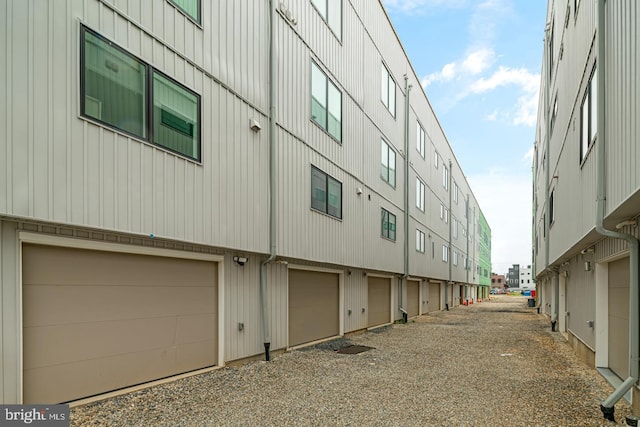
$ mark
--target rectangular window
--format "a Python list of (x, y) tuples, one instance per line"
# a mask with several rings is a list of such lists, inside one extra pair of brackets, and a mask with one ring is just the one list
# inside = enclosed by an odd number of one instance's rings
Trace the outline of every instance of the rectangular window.
[(444, 167), (443, 168), (443, 176), (442, 183), (445, 190), (448, 190), (449, 186), (449, 172), (448, 168)]
[(444, 210), (444, 219), (445, 223), (448, 223), (449, 221), (449, 211), (446, 207)]
[(439, 157), (437, 151), (434, 151), (434, 163), (435, 169), (438, 169), (439, 165)]
[(382, 138), (381, 143), (381, 176), (384, 181), (388, 183), (395, 188), (396, 180), (396, 156), (394, 151)]
[(383, 103), (390, 113), (395, 117), (396, 111), (396, 87), (395, 82), (392, 77), (390, 73), (384, 64), (382, 64), (381, 83), (381, 99)]
[(458, 265), (458, 252), (454, 251), (453, 254), (453, 265), (456, 266)]
[(555, 190), (552, 190), (550, 195), (549, 202), (549, 225), (552, 225), (554, 221), (555, 212), (554, 211), (554, 194)]
[(550, 134), (552, 134), (554, 129), (558, 111), (558, 105), (557, 94), (554, 100), (554, 101), (551, 113), (550, 122)]
[(597, 136), (597, 69), (594, 67), (592, 74), (585, 91), (585, 95), (581, 107), (581, 122), (580, 145), (580, 163), (584, 160), (590, 148), (595, 141)]
[(459, 222), (455, 219), (453, 219), (453, 224), (452, 222), (453, 228), (453, 237), (456, 239), (458, 239), (458, 226)]
[(444, 212), (445, 210), (444, 205), (441, 204), (440, 207), (440, 219), (443, 220), (444, 220)]
[(315, 6), (319, 13), (338, 38), (341, 39), (342, 33), (342, 0), (312, 0), (312, 4)]
[(444, 262), (448, 262), (449, 248), (445, 245), (443, 245), (442, 248), (442, 261)]
[(381, 225), (382, 237), (387, 239), (395, 241), (396, 239), (396, 216), (383, 208), (381, 210), (382, 223)]
[(169, 0), (177, 6), (179, 10), (180, 10), (186, 14), (196, 22), (200, 24), (200, 11), (201, 9), (200, 0)]
[(550, 82), (553, 75), (554, 59), (554, 26), (555, 28), (554, 18), (552, 17), (551, 27), (549, 31), (548, 42), (548, 77)]
[(153, 138), (155, 143), (191, 158), (199, 158), (199, 137), (197, 128), (199, 109), (199, 97), (193, 93), (183, 88), (166, 77), (154, 71), (153, 78)]
[(311, 205), (312, 209), (325, 213), (336, 218), (342, 219), (342, 184), (338, 181), (324, 172), (312, 165), (311, 174)]
[(432, 255), (432, 259), (435, 259), (435, 242), (432, 241), (431, 243)]
[(454, 189), (453, 198), (455, 203), (458, 204), (459, 199), (458, 195), (459, 191), (459, 188), (457, 184), (454, 184)]
[(319, 67), (316, 63), (312, 61), (311, 80), (312, 103), (311, 108), (312, 120), (325, 130), (338, 141), (341, 142), (341, 121), (342, 95), (340, 91)]
[(416, 251), (423, 253), (425, 252), (425, 233), (420, 230), (416, 229)]
[(420, 123), (417, 123), (417, 135), (416, 148), (420, 155), (424, 158), (425, 156), (425, 132)]
[(192, 159), (200, 160), (201, 139), (200, 134), (200, 96), (166, 76), (88, 28), (82, 27), (81, 40), (81, 116), (93, 119), (113, 128)]
[(426, 210), (425, 209), (425, 184), (418, 178), (416, 178), (416, 207), (417, 207), (422, 211)]

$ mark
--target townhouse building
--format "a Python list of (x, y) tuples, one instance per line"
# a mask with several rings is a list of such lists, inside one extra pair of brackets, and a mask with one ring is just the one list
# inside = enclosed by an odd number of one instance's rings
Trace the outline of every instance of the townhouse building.
[(636, 1), (550, 0), (548, 6), (539, 109), (536, 133), (534, 164), (534, 226), (533, 239), (534, 269), (541, 310), (580, 356), (591, 366), (597, 369), (617, 388), (602, 404), (603, 414), (613, 416), (614, 403), (622, 398), (632, 401), (635, 413), (639, 411), (638, 388), (638, 235), (637, 219), (640, 212), (640, 178), (636, 172), (640, 154), (638, 147), (638, 47), (638, 23), (640, 12)]
[(246, 0), (70, 0), (66, 2), (0, 0), (0, 332), (0, 402), (5, 403), (47, 403), (72, 401), (181, 374), (202, 372), (231, 362), (258, 357), (269, 360), (273, 353), (392, 323), (397, 320), (460, 305), (463, 294), (477, 299), (477, 221), (482, 213), (381, 2), (357, 0), (250, 1)]

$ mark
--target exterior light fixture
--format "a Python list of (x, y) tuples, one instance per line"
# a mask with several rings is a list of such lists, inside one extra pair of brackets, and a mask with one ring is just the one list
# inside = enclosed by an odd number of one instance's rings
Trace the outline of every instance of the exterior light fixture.
[(241, 266), (243, 266), (248, 262), (248, 258), (246, 257), (234, 256), (233, 259), (234, 262)]

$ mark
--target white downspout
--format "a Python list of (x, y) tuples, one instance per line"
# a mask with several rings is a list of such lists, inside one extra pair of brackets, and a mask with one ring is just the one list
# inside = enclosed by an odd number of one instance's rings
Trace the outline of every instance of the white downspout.
[(268, 292), (266, 280), (266, 265), (274, 260), (276, 256), (276, 226), (275, 193), (276, 193), (275, 178), (275, 77), (274, 26), (275, 18), (275, 12), (273, 0), (269, 0), (269, 112), (269, 232), (270, 256), (260, 264), (260, 300), (262, 312), (263, 334), (265, 354), (265, 360), (270, 362), (270, 330), (268, 306)]
[(605, 113), (606, 103), (606, 65), (605, 51), (606, 47), (605, 22), (605, 0), (597, 0), (597, 7), (597, 98), (598, 102), (597, 109), (597, 198), (596, 227), (597, 232), (603, 236), (625, 240), (629, 243), (630, 259), (629, 315), (629, 377), (600, 405), (604, 418), (615, 421), (614, 417), (615, 403), (638, 381), (639, 345), (640, 341), (639, 334), (639, 327), (640, 317), (638, 312), (639, 308), (638, 275), (640, 247), (638, 239), (631, 235), (613, 231), (604, 228), (604, 224), (606, 193), (605, 147), (606, 139), (606, 117)]
[(405, 73), (404, 77), (405, 85), (405, 118), (404, 141), (404, 160), (405, 164), (404, 183), (404, 233), (405, 237), (404, 242), (404, 273), (399, 283), (399, 309), (402, 314), (403, 322), (406, 323), (408, 319), (408, 313), (404, 307), (403, 292), (403, 284), (405, 284), (409, 275), (409, 187), (409, 114), (410, 102), (409, 95), (412, 85), (408, 85), (408, 77)]

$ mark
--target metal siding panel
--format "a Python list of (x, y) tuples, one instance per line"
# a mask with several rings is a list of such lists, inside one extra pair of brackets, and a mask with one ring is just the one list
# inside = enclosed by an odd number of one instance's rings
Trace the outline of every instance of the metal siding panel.
[[(10, 8), (13, 2), (3, 1), (0, 5), (0, 39), (0, 80), (0, 184), (0, 212), (5, 213), (9, 212), (13, 195), (12, 177), (13, 173), (11, 164), (12, 160), (12, 148), (9, 143), (12, 139), (10, 136), (12, 132), (12, 112), (10, 108), (11, 102), (10, 103), (12, 74), (9, 65), (10, 64), (9, 55), (11, 55), (12, 26), (10, 16)], [(2, 392), (0, 389), (0, 398)]]
[(17, 270), (18, 260), (16, 233), (16, 224), (11, 222), (0, 222), (0, 283), (2, 315), (0, 317), (0, 331), (2, 331), (2, 337), (0, 341), (0, 376), (1, 380), (0, 387), (0, 400), (6, 404), (15, 404), (22, 403), (21, 386), (21, 369), (22, 361), (20, 355), (21, 332), (19, 327), (20, 323), (20, 307), (19, 274)]

